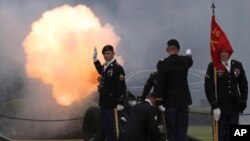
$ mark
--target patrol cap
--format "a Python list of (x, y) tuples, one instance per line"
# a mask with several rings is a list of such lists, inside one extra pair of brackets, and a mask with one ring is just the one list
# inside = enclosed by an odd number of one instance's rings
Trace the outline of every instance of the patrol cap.
[(104, 54), (104, 52), (109, 51), (114, 51), (113, 46), (109, 45), (105, 45), (102, 50), (102, 54)]
[(177, 49), (180, 50), (179, 42), (175, 39), (170, 39), (167, 43), (168, 46), (176, 46)]

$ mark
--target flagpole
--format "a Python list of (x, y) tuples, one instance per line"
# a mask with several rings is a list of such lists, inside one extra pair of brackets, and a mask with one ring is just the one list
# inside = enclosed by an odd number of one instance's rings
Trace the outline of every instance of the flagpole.
[[(218, 121), (213, 118), (213, 131), (214, 141), (218, 141)], [(215, 98), (217, 102), (217, 70), (215, 66), (214, 68), (214, 78), (215, 92)]]
[[(214, 141), (218, 141), (218, 121), (216, 121), (213, 117), (213, 123), (212, 121), (213, 125), (212, 123), (213, 129), (213, 139)], [(215, 66), (214, 68), (214, 84), (215, 88), (214, 86), (215, 92), (215, 98), (217, 102), (217, 71)], [(211, 5), (212, 11), (212, 16), (215, 16), (215, 9), (214, 0), (212, 0), (212, 7)]]
[[(215, 96), (217, 102), (217, 74), (216, 67), (214, 67), (214, 77), (215, 91)], [(212, 4), (211, 9), (212, 7), (212, 12), (213, 16), (215, 16), (215, 12), (214, 8), (215, 10), (214, 0), (212, 0)]]
[(116, 108), (114, 108), (114, 114), (115, 120), (115, 124), (116, 136), (118, 140), (120, 134), (119, 129), (119, 123), (118, 112)]

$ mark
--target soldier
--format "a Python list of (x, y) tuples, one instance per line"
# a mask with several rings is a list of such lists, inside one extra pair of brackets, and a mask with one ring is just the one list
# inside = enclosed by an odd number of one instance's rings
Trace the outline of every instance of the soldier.
[(143, 89), (143, 93), (141, 97), (140, 95), (140, 98), (143, 102), (146, 98), (148, 94), (149, 95), (153, 87), (153, 93), (155, 93), (156, 84), (157, 80), (156, 82), (157, 74), (157, 72), (152, 72), (154, 73), (151, 73), (145, 84)]
[(105, 62), (103, 66), (97, 58), (97, 51), (95, 47), (94, 51), (93, 58), (96, 69), (101, 76), (101, 79), (99, 89), (100, 97), (99, 95), (100, 117), (101, 122), (100, 120), (102, 130), (106, 139), (106, 141), (117, 141), (119, 132), (119, 129), (117, 112), (124, 109), (123, 105), (124, 97), (126, 89), (125, 78), (125, 74), (122, 66), (118, 64), (114, 56), (115, 54), (113, 47), (111, 45), (107, 45), (103, 47), (102, 52)]
[(119, 141), (124, 141), (124, 138), (125, 128), (127, 124), (127, 120), (130, 114), (130, 111), (133, 106), (136, 105), (136, 97), (129, 91), (127, 91), (126, 96), (126, 100), (124, 104), (124, 110), (123, 110), (119, 112), (120, 120), (120, 134)]
[(186, 52), (186, 56), (178, 55), (180, 48), (178, 41), (174, 39), (168, 41), (166, 50), (169, 55), (168, 57), (159, 61), (157, 65), (157, 81), (156, 92), (155, 94), (158, 100), (162, 101), (162, 105), (159, 106), (159, 109), (163, 112), (165, 111), (166, 120), (167, 128), (167, 136), (169, 141), (186, 141), (187, 136), (188, 122), (188, 105), (192, 105), (192, 102), (187, 80), (188, 72), (189, 68), (191, 67), (193, 63), (191, 55), (191, 51), (189, 48)]
[(224, 70), (217, 70), (217, 98), (215, 94), (214, 71), (214, 65), (211, 63), (208, 65), (207, 72), (205, 76), (205, 90), (206, 96), (211, 106), (214, 118), (218, 122), (219, 132), (219, 141), (229, 141), (229, 124), (239, 124), (239, 113), (244, 111), (247, 105), (248, 89), (248, 84), (244, 69), (241, 62), (231, 59), (230, 55), (231, 55), (230, 51), (224, 48), (220, 51), (220, 56), (221, 62), (224, 67)]
[[(145, 84), (143, 89), (143, 93), (141, 97), (140, 95), (140, 101), (144, 101), (148, 95), (155, 95), (157, 82), (157, 72), (154, 72), (150, 73), (150, 75)], [(157, 120), (160, 124), (161, 120), (162, 122), (166, 119), (162, 119), (166, 116), (162, 116), (162, 113), (164, 112), (161, 111), (156, 107)], [(157, 102), (156, 106), (158, 104)]]
[(158, 127), (156, 116), (157, 118), (156, 113), (154, 105), (155, 103), (155, 99), (152, 95), (148, 95), (146, 100), (138, 104), (131, 108), (130, 115), (129, 115), (126, 127), (125, 134), (125, 141), (159, 141), (162, 136), (163, 138), (163, 136)]

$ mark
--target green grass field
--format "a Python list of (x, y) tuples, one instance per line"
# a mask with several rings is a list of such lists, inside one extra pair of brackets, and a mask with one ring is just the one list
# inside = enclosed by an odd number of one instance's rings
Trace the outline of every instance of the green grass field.
[(189, 135), (202, 141), (211, 141), (213, 140), (212, 135), (212, 131), (211, 126), (189, 126), (188, 132), (188, 136)]
[[(210, 126), (189, 126), (188, 132), (188, 136), (189, 135), (193, 137), (202, 141), (211, 141), (213, 140), (212, 135), (212, 130)], [(81, 139), (73, 139), (71, 140), (13, 140), (16, 141), (84, 141)]]

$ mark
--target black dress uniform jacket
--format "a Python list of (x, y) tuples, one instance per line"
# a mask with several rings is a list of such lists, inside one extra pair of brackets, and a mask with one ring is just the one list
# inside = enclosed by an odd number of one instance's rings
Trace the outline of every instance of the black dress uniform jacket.
[(191, 105), (192, 103), (191, 97), (188, 85), (187, 77), (189, 68), (193, 65), (193, 61), (191, 56), (182, 56), (175, 54), (168, 57), (159, 61), (157, 65), (158, 74), (157, 78), (156, 97), (159, 98), (163, 98), (163, 102), (162, 104), (166, 107), (172, 107), (186, 105)]
[(122, 66), (117, 63), (116, 60), (111, 63), (104, 71), (104, 66), (100, 63), (99, 59), (98, 61), (94, 62), (96, 68), (99, 74), (102, 76), (99, 88), (100, 97), (99, 100), (99, 106), (103, 108), (114, 108), (118, 105), (116, 104), (123, 104), (126, 89), (125, 78), (125, 74), (123, 69)]
[(233, 60), (231, 60), (231, 65), (230, 72), (226, 69), (222, 71), (217, 70), (217, 99), (218, 97), (217, 101), (215, 96), (214, 75), (214, 67), (212, 63), (211, 62), (208, 66), (207, 71), (205, 78), (205, 91), (207, 98), (211, 105), (212, 109), (220, 107), (221, 111), (221, 115), (230, 115), (237, 114), (240, 112), (244, 112), (242, 111), (246, 108), (246, 104), (248, 93), (248, 83), (246, 77), (245, 72), (242, 65), (239, 61)]
[(125, 141), (154, 141), (152, 140), (158, 141), (162, 136), (162, 135), (158, 128), (158, 125), (156, 117), (157, 117), (155, 107), (151, 106), (149, 102), (145, 101), (142, 101), (144, 102), (138, 104), (131, 108), (130, 114), (127, 123), (125, 133)]

